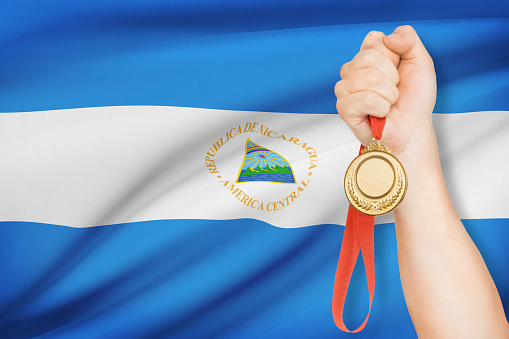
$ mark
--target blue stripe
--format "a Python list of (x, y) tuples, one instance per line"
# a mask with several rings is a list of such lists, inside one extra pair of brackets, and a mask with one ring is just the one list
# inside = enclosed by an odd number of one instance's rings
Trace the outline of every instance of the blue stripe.
[[(44, 338), (102, 338), (106, 337), (137, 338), (173, 337), (184, 338), (340, 338), (349, 336), (336, 328), (331, 317), (332, 288), (344, 227), (325, 225), (295, 229), (276, 228), (259, 221), (244, 219), (227, 221), (180, 220), (172, 221), (154, 221), (80, 229), (51, 225), (20, 222), (0, 222), (0, 315), (0, 332), (4, 338), (25, 338), (40, 335)], [(376, 267), (377, 285), (371, 317), (366, 329), (355, 337), (364, 338), (416, 338), (406, 307), (399, 278), (394, 224), (386, 224), (375, 227)], [(495, 281), (506, 309), (509, 305), (509, 277), (506, 273), (509, 262), (509, 219), (464, 221), (466, 228), (480, 250)], [(349, 327), (356, 327), (363, 320), (367, 309), (367, 291), (363, 269), (358, 263), (351, 282), (344, 319)]]
[(196, 2), (173, 1), (164, 5), (156, 1), (132, 1), (107, 3), (96, 0), (73, 2), (72, 8), (62, 1), (41, 4), (34, 1), (20, 1), (2, 8), (0, 19), (0, 112), (120, 105), (162, 105), (244, 110), (309, 113), (335, 113), (334, 83), (339, 80), (339, 67), (355, 55), (365, 34), (372, 29), (389, 33), (401, 23), (414, 25), (435, 60), (438, 80), (438, 99), (435, 111), (451, 113), (480, 110), (509, 110), (506, 94), (509, 88), (509, 18), (509, 2), (492, 1), (431, 1), (410, 3), (363, 1), (352, 2), (332, 1), (295, 1), (290, 4), (284, 1), (230, 2), (226, 1)]

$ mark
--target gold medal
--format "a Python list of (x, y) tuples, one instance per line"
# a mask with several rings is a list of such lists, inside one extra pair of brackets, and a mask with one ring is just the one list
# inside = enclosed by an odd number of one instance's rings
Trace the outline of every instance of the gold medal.
[(385, 214), (391, 212), (397, 207), (404, 197), (407, 189), (407, 180), (405, 171), (402, 165), (396, 157), (391, 154), (389, 149), (374, 138), (372, 143), (364, 148), (359, 155), (352, 162), (349, 166), (346, 172), (344, 182), (346, 195), (351, 205), (357, 210), (367, 215), (376, 216)]

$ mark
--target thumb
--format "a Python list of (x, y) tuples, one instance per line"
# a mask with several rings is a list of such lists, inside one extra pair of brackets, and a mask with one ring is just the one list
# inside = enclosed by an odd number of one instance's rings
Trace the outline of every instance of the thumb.
[(427, 63), (432, 61), (430, 56), (422, 43), (415, 30), (410, 25), (398, 26), (391, 35), (384, 37), (384, 44), (391, 50), (401, 56), (401, 63)]

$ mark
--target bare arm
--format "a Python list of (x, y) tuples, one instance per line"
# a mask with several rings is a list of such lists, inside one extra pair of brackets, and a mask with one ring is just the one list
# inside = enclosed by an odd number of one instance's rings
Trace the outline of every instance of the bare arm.
[(433, 138), (419, 150), (420, 157), (412, 161), (405, 161), (410, 183), (405, 200), (394, 213), (396, 228), (400, 274), (406, 302), (418, 335), (423, 338), (509, 338), (509, 328), (497, 290), (482, 258), (457, 215), (451, 202), (442, 175), (435, 139)]
[(409, 185), (405, 199), (394, 213), (398, 247), (398, 255), (402, 285), (408, 308), (418, 335), (423, 338), (509, 338), (509, 328), (499, 295), (483, 260), (456, 213), (449, 197), (441, 169), (435, 135), (431, 120), (436, 92), (435, 74), (432, 61), (414, 30), (408, 26), (398, 27), (390, 37), (378, 32), (368, 34), (358, 55), (342, 68), (342, 80), (336, 86), (339, 114), (352, 129), (361, 142), (368, 144), (371, 138), (371, 132), (367, 123), (367, 115), (388, 117), (382, 140), (402, 162), (407, 173)]

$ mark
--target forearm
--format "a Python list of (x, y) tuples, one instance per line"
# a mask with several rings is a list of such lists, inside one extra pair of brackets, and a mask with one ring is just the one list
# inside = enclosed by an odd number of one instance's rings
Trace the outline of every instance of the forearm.
[(444, 181), (439, 159), (435, 136), (431, 126), (427, 132), (422, 133), (422, 139), (399, 156), (406, 169), (409, 183), (407, 194), (403, 202), (394, 212), (398, 247), (398, 254), (401, 279), (407, 305), (418, 335), (423, 338), (509, 338), (509, 329), (498, 293), (481, 256), (459, 219), (450, 200)]

